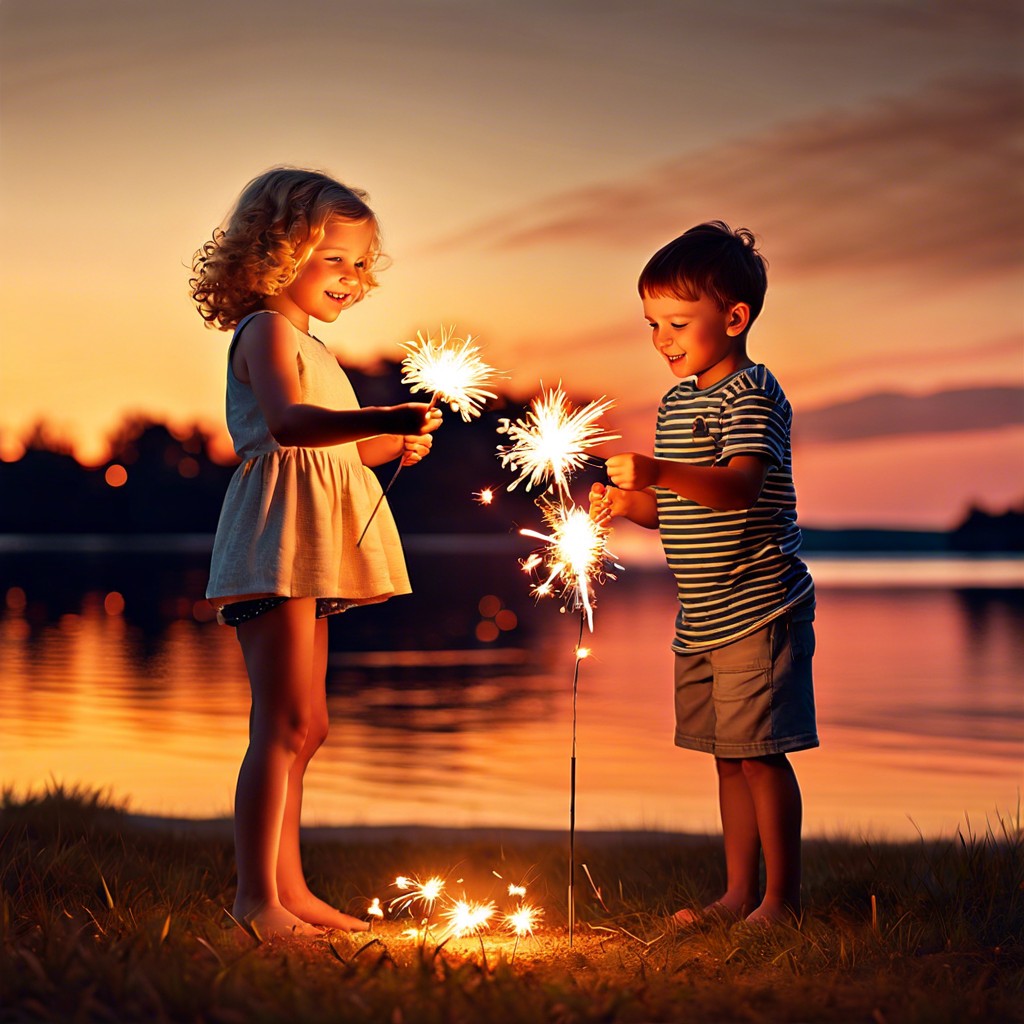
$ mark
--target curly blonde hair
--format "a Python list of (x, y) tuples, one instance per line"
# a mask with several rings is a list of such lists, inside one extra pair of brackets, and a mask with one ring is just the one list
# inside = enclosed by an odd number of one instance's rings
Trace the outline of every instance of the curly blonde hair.
[(345, 185), (318, 171), (278, 166), (258, 176), (244, 188), (224, 224), (213, 232), (212, 238), (195, 253), (192, 264), (193, 275), (189, 280), (191, 295), (208, 326), (226, 330), (233, 329), (243, 317), (259, 307), (266, 296), (277, 294), (292, 282), (324, 235), (327, 223), (334, 218), (373, 225), (374, 233), (364, 275), (365, 289), (361, 298), (378, 284), (373, 269), (382, 259), (382, 241), (377, 218), (366, 202), (367, 192)]

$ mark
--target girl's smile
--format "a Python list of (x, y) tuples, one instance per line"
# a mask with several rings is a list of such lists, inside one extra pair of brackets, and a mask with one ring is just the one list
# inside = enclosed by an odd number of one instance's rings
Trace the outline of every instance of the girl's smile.
[(308, 333), (310, 317), (328, 323), (335, 321), (340, 313), (360, 300), (365, 293), (365, 277), (376, 228), (372, 221), (355, 222), (334, 217), (326, 226), (324, 237), (313, 250), (295, 278), (279, 294), (266, 298), (264, 306), (283, 313), (299, 329)]

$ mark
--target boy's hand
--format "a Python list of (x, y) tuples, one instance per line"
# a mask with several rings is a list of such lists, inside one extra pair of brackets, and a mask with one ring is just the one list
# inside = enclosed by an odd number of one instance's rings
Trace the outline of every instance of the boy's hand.
[(606, 471), (611, 482), (617, 487), (627, 491), (636, 491), (643, 490), (655, 484), (658, 472), (656, 459), (636, 453), (629, 452), (611, 456), (606, 461)]
[(622, 491), (613, 487), (608, 487), (597, 481), (592, 486), (588, 496), (590, 504), (589, 513), (592, 520), (600, 526), (607, 527), (613, 518), (625, 515), (629, 497)]

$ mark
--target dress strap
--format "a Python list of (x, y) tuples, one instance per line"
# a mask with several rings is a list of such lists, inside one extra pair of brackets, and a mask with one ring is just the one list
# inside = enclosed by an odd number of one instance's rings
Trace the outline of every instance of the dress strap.
[(230, 360), (235, 346), (245, 326), (252, 320), (259, 315), (265, 313), (271, 313), (276, 312), (273, 310), (259, 309), (243, 317), (236, 326), (228, 350), (228, 359)]

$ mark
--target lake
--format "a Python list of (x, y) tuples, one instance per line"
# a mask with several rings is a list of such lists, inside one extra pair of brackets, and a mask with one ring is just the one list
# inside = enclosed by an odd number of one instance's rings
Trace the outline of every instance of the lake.
[[(549, 598), (535, 603), (519, 564), (530, 548), (520, 537), (469, 538), (410, 538), (406, 547), (416, 594), (333, 618), (328, 685), (332, 732), (307, 775), (305, 822), (326, 825), (567, 828), (573, 673), (579, 618)], [(0, 783), (18, 793), (55, 781), (105, 790), (137, 813), (196, 818), (229, 816), (236, 771), (246, 744), (248, 687), (234, 631), (210, 621), (203, 598), (209, 538), (166, 540), (52, 542), (5, 539), (0, 556)], [(791, 755), (804, 791), (806, 835), (947, 836), (965, 823), (983, 831), (987, 817), (1016, 815), (1024, 777), (1024, 563), (1019, 559), (809, 558), (818, 586), (816, 684), (821, 748)], [(717, 832), (713, 760), (672, 746), (672, 579), (640, 551), (617, 552), (627, 569), (599, 590), (589, 657), (580, 663), (577, 718), (577, 828)]]

